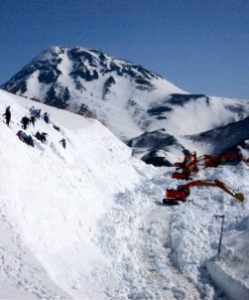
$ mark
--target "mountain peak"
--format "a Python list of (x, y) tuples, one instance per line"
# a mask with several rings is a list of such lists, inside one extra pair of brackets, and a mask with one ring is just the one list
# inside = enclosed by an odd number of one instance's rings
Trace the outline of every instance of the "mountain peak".
[[(86, 111), (90, 111), (105, 123), (112, 124), (113, 119), (115, 119), (115, 124), (112, 128), (116, 134), (125, 139), (133, 137), (141, 133), (140, 125), (136, 124), (138, 120), (133, 120), (134, 125), (132, 129), (123, 122), (119, 122), (122, 109), (127, 114), (124, 119), (131, 120), (135, 118), (137, 114), (141, 114), (147, 110), (151, 104), (160, 101), (171, 93), (184, 93), (183, 91), (160, 76), (153, 72), (146, 69), (139, 65), (117, 58), (108, 55), (100, 51), (79, 47), (68, 48), (59, 46), (54, 46), (42, 52), (34, 59), (2, 86), (3, 89), (16, 94), (77, 113), (81, 113)], [(111, 115), (112, 121), (109, 121), (109, 115)]]

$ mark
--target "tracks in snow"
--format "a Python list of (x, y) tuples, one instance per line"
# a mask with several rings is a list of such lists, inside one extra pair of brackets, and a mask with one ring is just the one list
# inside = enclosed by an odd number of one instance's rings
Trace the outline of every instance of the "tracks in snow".
[(154, 204), (162, 194), (162, 190), (147, 180), (141, 185), (145, 188), (138, 188), (135, 193), (124, 193), (117, 196), (117, 204), (108, 215), (105, 216), (100, 223), (100, 234), (97, 242), (111, 261), (113, 274), (111, 283), (107, 278), (109, 273), (106, 274), (106, 280), (102, 283), (106, 284), (105, 290), (108, 290), (108, 295), (106, 299), (119, 299), (168, 300), (178, 299), (185, 300), (199, 300), (200, 296), (195, 285), (180, 272), (172, 263), (170, 259), (171, 249), (170, 232), (170, 222), (173, 208), (165, 207)]
[(201, 298), (194, 284), (181, 273), (171, 262), (169, 256), (171, 252), (171, 244), (169, 234), (170, 226), (171, 208), (158, 206), (151, 210), (147, 215), (144, 221), (144, 228), (140, 234), (142, 248), (140, 249), (141, 253), (141, 263), (145, 264), (148, 274), (148, 279), (154, 281), (156, 286), (154, 297), (154, 299), (181, 299), (196, 300)]
[(156, 176), (156, 179), (152, 180), (156, 185), (156, 187), (150, 183), (145, 184), (146, 191), (141, 191), (146, 198), (147, 205), (144, 206), (141, 214), (142, 224), (140, 225), (139, 236), (138, 257), (145, 270), (145, 274), (146, 280), (152, 292), (150, 299), (159, 299), (168, 300), (175, 299), (196, 300), (201, 298), (195, 285), (178, 270), (172, 263), (170, 259), (171, 250), (170, 229), (170, 225), (172, 213), (178, 207), (168, 207), (156, 205), (156, 202), (163, 196), (163, 191), (160, 187), (164, 186), (165, 178)]

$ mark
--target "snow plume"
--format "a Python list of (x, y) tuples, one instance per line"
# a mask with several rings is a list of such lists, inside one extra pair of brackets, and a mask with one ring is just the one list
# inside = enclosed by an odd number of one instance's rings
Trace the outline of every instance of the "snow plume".
[(196, 147), (203, 148), (202, 152), (217, 155), (227, 151), (230, 151), (234, 149), (239, 145), (244, 143), (249, 137), (249, 116), (241, 121), (233, 122), (225, 126), (219, 127), (212, 130), (207, 131), (197, 135), (187, 136), (187, 140), (188, 139), (198, 144)]

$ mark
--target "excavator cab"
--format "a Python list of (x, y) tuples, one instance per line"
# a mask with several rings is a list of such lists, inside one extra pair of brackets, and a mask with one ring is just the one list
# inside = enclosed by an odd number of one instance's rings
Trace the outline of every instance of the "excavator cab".
[(232, 165), (237, 164), (242, 161), (246, 163), (249, 163), (249, 159), (245, 159), (242, 155), (242, 154), (235, 152), (230, 152), (221, 154), (217, 156), (216, 156), (205, 154), (197, 158), (195, 152), (193, 153), (186, 154), (183, 162), (181, 162), (175, 163), (174, 166), (183, 170), (182, 173), (180, 173), (176, 172), (172, 174), (172, 178), (177, 179), (186, 179), (186, 180), (190, 179), (190, 175), (196, 173), (198, 173), (200, 167), (205, 168), (212, 168), (216, 167), (221, 164), (226, 164), (228, 163)]
[(190, 192), (189, 188), (184, 185), (179, 185), (177, 189), (176, 190), (172, 189), (167, 189), (165, 193), (165, 197), (163, 200), (163, 204), (168, 205), (177, 205), (179, 201), (184, 202), (185, 202), (187, 197), (189, 196)]
[(171, 178), (181, 180), (188, 180), (191, 178), (189, 177), (190, 173), (185, 171), (179, 173), (177, 172), (172, 173)]

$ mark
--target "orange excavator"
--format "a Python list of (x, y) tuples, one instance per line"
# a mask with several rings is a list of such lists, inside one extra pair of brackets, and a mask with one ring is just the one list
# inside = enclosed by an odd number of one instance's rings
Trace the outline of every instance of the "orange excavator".
[(192, 152), (186, 151), (185, 154), (184, 158), (182, 162), (178, 162), (173, 165), (176, 167), (182, 169), (182, 172), (174, 172), (171, 176), (172, 178), (177, 179), (189, 179), (191, 173), (195, 173), (198, 172), (197, 163), (197, 156), (196, 152), (190, 153)]
[(196, 152), (194, 152), (192, 153), (186, 150), (185, 149), (185, 153), (184, 158), (182, 162), (177, 162), (173, 165), (176, 167), (183, 169), (185, 169), (187, 165), (193, 161), (196, 161), (197, 160), (197, 156)]
[(167, 189), (165, 193), (165, 197), (163, 200), (163, 204), (166, 205), (177, 205), (179, 201), (184, 202), (185, 202), (187, 198), (190, 194), (190, 189), (193, 187), (200, 187), (204, 186), (211, 187), (215, 187), (219, 188), (233, 197), (237, 200), (243, 203), (244, 199), (244, 195), (241, 193), (236, 193), (219, 180), (215, 179), (217, 180), (198, 180), (192, 181), (184, 185), (179, 185), (177, 189), (176, 190), (172, 189)]
[[(236, 161), (238, 162), (242, 161), (246, 163), (249, 163), (249, 159), (245, 159), (240, 153), (233, 152), (222, 154), (218, 156), (206, 155), (201, 156), (197, 158), (195, 151), (194, 153), (185, 155), (184, 161), (180, 163), (175, 163), (174, 166), (175, 166), (182, 169), (182, 172), (174, 172), (171, 177), (175, 179), (186, 179), (186, 180), (190, 179), (190, 175), (198, 172), (200, 167), (207, 168), (213, 167), (217, 167), (219, 164)], [(185, 157), (188, 156), (188, 159)]]
[(225, 153), (218, 156), (206, 155), (204, 155), (198, 158), (196, 162), (192, 161), (193, 164), (200, 163), (202, 163), (205, 169), (206, 168), (212, 167), (216, 167), (220, 164), (230, 162), (240, 162), (242, 161), (246, 163), (249, 163), (249, 159), (245, 159), (242, 155), (242, 154), (234, 152), (229, 152), (231, 153)]

